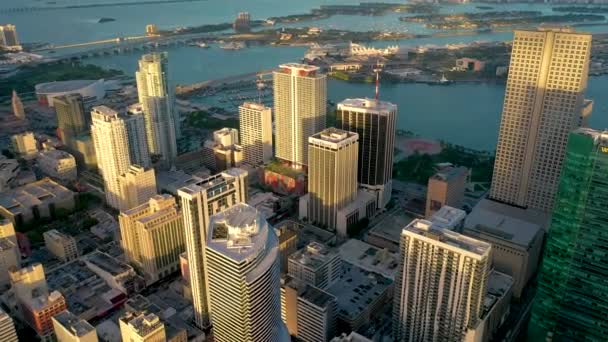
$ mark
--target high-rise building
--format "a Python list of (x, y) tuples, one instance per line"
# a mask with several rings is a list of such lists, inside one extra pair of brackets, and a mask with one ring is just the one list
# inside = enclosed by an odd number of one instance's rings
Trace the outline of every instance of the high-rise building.
[(354, 201), (357, 196), (357, 180), (358, 134), (333, 128), (329, 128), (309, 137), (308, 158), (308, 191), (310, 200), (308, 206), (308, 220), (329, 230), (336, 230), (338, 211)]
[(327, 93), (326, 76), (318, 73), (319, 67), (294, 63), (280, 65), (279, 70), (274, 72), (274, 103), (276, 138), (276, 157), (289, 162), (296, 167), (308, 165), (308, 138), (326, 127)]
[(285, 224), (279, 227), (275, 225), (275, 233), (279, 240), (279, 246), (280, 258), (281, 272), (282, 274), (287, 273), (288, 269), (288, 260), (289, 256), (297, 251), (298, 235), (298, 231), (288, 224)]
[(55, 229), (53, 229), (43, 233), (43, 237), (45, 242), (45, 246), (49, 251), (52, 254), (58, 259), (63, 262), (68, 262), (74, 260), (78, 258), (79, 254), (75, 238), (73, 236), (62, 233)]
[(337, 109), (336, 127), (343, 130), (357, 133), (359, 137), (358, 180), (360, 186), (377, 194), (377, 208), (383, 208), (390, 201), (392, 190), (392, 180), (393, 160), (397, 114), (397, 106), (388, 102), (365, 98), (347, 99), (338, 104)]
[(250, 102), (246, 102), (239, 107), (240, 137), (240, 143), (243, 149), (243, 159), (245, 163), (255, 166), (269, 162), (273, 156), (272, 123), (272, 109), (261, 104)]
[(137, 165), (131, 165), (125, 174), (120, 175), (118, 181), (120, 189), (120, 210), (128, 210), (146, 202), (157, 193), (155, 171), (151, 168), (147, 168)]
[(99, 170), (103, 178), (106, 201), (108, 205), (116, 209), (121, 209), (121, 191), (119, 179), (120, 175), (128, 171), (130, 164), (129, 144), (125, 120), (115, 111), (105, 106), (99, 106), (93, 108), (91, 115), (92, 119), (91, 131), (95, 149)]
[(18, 342), (18, 340), (14, 323), (11, 317), (5, 312), (0, 307), (0, 335), (3, 339), (4, 342)]
[(14, 270), (20, 268), (20, 252), (18, 246), (10, 239), (6, 237), (0, 237), (0, 292), (2, 292), (9, 287), (10, 283), (9, 270)]
[(484, 300), (487, 289), (487, 282), (491, 261), (491, 245), (446, 229), (435, 227), (431, 221), (416, 219), (402, 230), (400, 248), (402, 257), (396, 277), (393, 310), (393, 336), (396, 341), (462, 341), (468, 329), (475, 328), (484, 308)]
[(74, 138), (74, 144), (72, 153), (75, 157), (79, 168), (85, 168), (91, 170), (97, 170), (97, 160), (94, 143), (91, 134), (84, 134)]
[(21, 49), (21, 47), (17, 33), (15, 25), (9, 24), (4, 25), (0, 25), (0, 47), (10, 49)]
[(14, 115), (18, 118), (22, 120), (25, 119), (25, 111), (24, 106), (22, 101), (15, 90), (13, 90), (11, 101), (12, 110)]
[(182, 213), (178, 210), (175, 200), (170, 194), (152, 196), (146, 203), (121, 212), (119, 219), (123, 249), (124, 249), (129, 262), (142, 271), (147, 284), (153, 283), (179, 270), (180, 261), (179, 256), (185, 249), (185, 240)]
[(71, 147), (73, 146), (73, 139), (78, 135), (86, 133), (89, 129), (90, 123), (85, 112), (83, 98), (79, 93), (56, 96), (53, 101), (57, 117), (59, 136), (63, 143)]
[(219, 342), (244, 341), (288, 341), (289, 337), (281, 319), (279, 253), (278, 241), (273, 229), (255, 208), (243, 203), (239, 203), (226, 210), (211, 217), (209, 222), (205, 252), (208, 295), (214, 339)]
[(440, 170), (428, 179), (425, 216), (427, 219), (431, 217), (445, 205), (457, 208), (461, 208), (463, 204), (466, 186), (468, 181), (469, 170), (465, 167), (455, 167), (449, 166)]
[(579, 125), (584, 103), (583, 93), (586, 89), (592, 38), (590, 34), (576, 33), (567, 28), (555, 29), (548, 28), (535, 31), (515, 30), (513, 46), (506, 89), (490, 195), (492, 199), (519, 207), (539, 209), (545, 212), (551, 212), (557, 191), (560, 172), (564, 156), (568, 133)]
[(165, 325), (156, 314), (143, 312), (131, 312), (129, 311), (119, 318), (119, 322), (122, 340), (122, 341), (137, 342), (161, 342), (167, 340), (166, 335)]
[(239, 143), (239, 133), (237, 129), (225, 127), (225, 128), (220, 129), (213, 132), (214, 141), (218, 144), (225, 146), (231, 146)]
[(43, 268), (41, 264), (35, 264), (28, 267), (8, 272), (11, 279), (12, 289), (14, 292), (23, 317), (27, 324), (34, 329), (40, 338), (44, 341), (52, 341), (53, 331), (53, 324), (51, 318), (55, 315), (67, 309), (67, 304), (65, 299), (62, 294), (57, 291), (49, 292)]
[(573, 341), (604, 341), (608, 333), (607, 321), (608, 309), (608, 271), (606, 267), (606, 252), (608, 244), (605, 238), (607, 216), (606, 207), (608, 200), (608, 131), (597, 131), (581, 127), (570, 134), (560, 179), (559, 190), (552, 216), (541, 268), (536, 296), (534, 300), (529, 334), (536, 340)]
[(128, 107), (125, 121), (127, 126), (127, 134), (129, 141), (129, 152), (132, 165), (133, 163), (147, 168), (151, 166), (150, 154), (146, 135), (145, 116), (143, 110), (143, 106), (140, 104), (134, 104)]
[(290, 277), (322, 289), (326, 289), (338, 281), (343, 273), (342, 264), (342, 260), (337, 249), (332, 249), (317, 242), (312, 242), (304, 248), (289, 256), (288, 261), (288, 273)]
[(198, 184), (189, 185), (178, 190), (178, 194), (181, 199), (181, 206), (183, 214), (186, 237), (186, 248), (190, 273), (190, 283), (192, 292), (195, 320), (195, 324), (200, 328), (205, 329), (210, 326), (209, 317), (209, 310), (207, 301), (205, 256), (204, 255), (208, 225), (210, 216), (224, 211), (236, 204), (247, 202), (247, 171), (240, 169), (231, 169), (208, 178)]
[(29, 131), (18, 134), (16, 134), (11, 137), (12, 143), (12, 147), (14, 152), (24, 158), (31, 158), (35, 156), (38, 151), (37, 142), (35, 138), (34, 133)]
[(174, 98), (168, 80), (168, 55), (165, 53), (150, 53), (142, 56), (139, 62), (139, 68), (136, 73), (136, 77), (139, 99), (143, 109), (145, 120), (146, 134), (149, 151), (153, 154), (160, 155), (162, 160), (168, 165), (172, 164), (177, 154), (177, 148), (176, 123), (179, 122), (174, 106)]
[(85, 320), (78, 317), (69, 311), (66, 310), (52, 317), (53, 326), (57, 342), (97, 342), (98, 338), (97, 333), (95, 328)]

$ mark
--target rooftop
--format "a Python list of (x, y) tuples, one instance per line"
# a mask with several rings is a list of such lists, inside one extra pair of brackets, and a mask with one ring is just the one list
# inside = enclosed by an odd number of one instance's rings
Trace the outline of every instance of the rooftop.
[(431, 175), (431, 179), (442, 181), (449, 181), (453, 179), (458, 178), (465, 176), (466, 177), (467, 172), (468, 174), (468, 169), (465, 167), (448, 167), (439, 171), (432, 176)]
[(56, 242), (70, 241), (75, 239), (73, 237), (60, 232), (56, 229), (52, 229), (47, 231), (43, 233), (43, 235), (45, 239), (47, 238)]
[(270, 107), (266, 107), (264, 104), (253, 102), (245, 102), (240, 106), (243, 108), (261, 111), (265, 110), (269, 110), (271, 109)]
[(92, 114), (98, 114), (104, 116), (106, 120), (108, 120), (118, 118), (119, 114), (116, 110), (110, 108), (104, 105), (100, 105), (102, 106), (96, 106), (92, 108)]
[(270, 233), (269, 226), (256, 209), (244, 203), (239, 203), (226, 210), (211, 217), (208, 230), (208, 247), (217, 251), (237, 261), (241, 261), (257, 254), (266, 246)]
[(287, 229), (295, 232), (298, 237), (298, 247), (300, 248), (305, 247), (308, 243), (313, 242), (318, 242), (326, 245), (335, 243), (336, 235), (330, 232), (314, 226), (309, 224), (303, 224), (296, 221), (290, 220), (284, 220), (274, 225), (276, 230), (281, 230)]
[(0, 238), (0, 251), (10, 250), (16, 247), (14, 243), (8, 238), (6, 237), (2, 237), (4, 238)]
[(540, 214), (536, 215), (534, 211), (529, 211), (522, 209), (516, 208), (500, 203), (485, 199), (482, 199), (473, 209), (471, 213), (467, 216), (464, 226), (466, 231), (471, 231), (492, 236), (497, 239), (509, 241), (514, 244), (519, 245), (526, 249), (534, 243), (538, 234), (542, 234), (542, 226), (536, 223), (521, 218), (528, 218), (535, 221), (542, 220), (545, 215)]
[(385, 249), (381, 249), (359, 240), (355, 239), (350, 239), (339, 247), (339, 252), (343, 261), (371, 272), (380, 274), (394, 281), (394, 279), (399, 263), (399, 255), (396, 253), (392, 253)]
[(160, 189), (166, 190), (172, 194), (176, 195), (178, 190), (181, 188), (186, 188), (190, 186), (199, 184), (203, 182), (203, 178), (184, 173), (183, 171), (162, 171), (157, 174), (157, 183)]
[(296, 252), (289, 256), (289, 263), (296, 263), (308, 268), (316, 269), (321, 266), (329, 262), (333, 259), (338, 256), (338, 252), (336, 249), (332, 249), (318, 242), (310, 242), (306, 247)]
[(58, 200), (63, 200), (69, 197), (73, 199), (74, 193), (68, 189), (48, 178), (43, 179), (0, 194), (0, 206), (15, 215), (19, 214), (36, 206), (45, 206)]
[(139, 336), (144, 337), (146, 336), (160, 327), (164, 326), (163, 322), (160, 319), (156, 314), (152, 313), (134, 312), (129, 312), (119, 319), (133, 328), (132, 329), (136, 331)]
[(55, 93), (74, 92), (86, 87), (93, 85), (96, 83), (103, 83), (103, 80), (70, 80), (66, 81), (58, 81), (38, 84), (35, 86), (36, 92), (40, 94), (45, 93)]
[(366, 271), (358, 267), (346, 264), (345, 269), (345, 273), (341, 279), (330, 287), (327, 292), (337, 298), (339, 316), (345, 317), (349, 320), (357, 318), (361, 313), (367, 309), (370, 304), (383, 295), (392, 283), (391, 280), (380, 275)]
[(85, 320), (81, 319), (69, 311), (66, 310), (54, 316), (53, 318), (74, 336), (81, 337), (85, 335), (90, 332), (96, 329)]
[(293, 69), (306, 71), (310, 72), (311, 71), (316, 71), (320, 69), (319, 67), (306, 64), (296, 63), (287, 63), (279, 65), (279, 68), (284, 69)]
[(318, 307), (323, 308), (327, 307), (330, 302), (336, 300), (335, 297), (320, 289), (309, 285), (306, 285), (303, 291), (299, 295), (299, 297)]
[(437, 241), (437, 243), (446, 247), (452, 247), (481, 256), (482, 256), (490, 252), (491, 246), (489, 243), (482, 241), (445, 229), (440, 226), (434, 224), (430, 221), (420, 219), (416, 219), (403, 229), (402, 234), (410, 234), (416, 236), (420, 236)]
[(351, 110), (369, 113), (383, 114), (386, 115), (397, 111), (397, 107), (394, 103), (367, 98), (354, 98), (350, 99), (346, 99), (341, 102), (337, 104), (337, 110)]
[(195, 184), (190, 184), (179, 189), (179, 191), (192, 195), (206, 190), (212, 194), (219, 193), (225, 191), (224, 185), (230, 180), (234, 177), (234, 178), (247, 175), (247, 171), (237, 168), (232, 168), (230, 169), (212, 176), (201, 181)]
[(493, 309), (495, 304), (504, 296), (508, 294), (514, 283), (513, 277), (500, 272), (493, 270), (489, 273), (487, 287), (488, 290), (484, 299), (484, 308), (482, 318), (485, 318), (489, 312)]
[(63, 159), (71, 159), (75, 158), (69, 153), (61, 150), (52, 149), (54, 150), (48, 150), (42, 151), (41, 150), (40, 155), (45, 157), (58, 160)]
[(602, 130), (604, 131), (597, 130), (590, 128), (582, 127), (577, 129), (572, 132), (573, 134), (577, 134), (586, 135), (592, 137), (596, 145), (608, 145), (608, 130)]
[(309, 137), (309, 143), (311, 144), (324, 145), (328, 147), (334, 148), (338, 148), (347, 144), (357, 141), (359, 137), (357, 133), (346, 131), (332, 127), (324, 130), (313, 135)]
[(120, 262), (116, 259), (104, 253), (96, 251), (85, 256), (85, 260), (103, 270), (109, 273), (114, 276), (119, 276), (128, 273), (133, 272), (132, 267), (126, 264)]
[(143, 114), (143, 105), (140, 103), (136, 103), (129, 105), (127, 108), (127, 114), (134, 115), (138, 115)]
[(467, 215), (465, 211), (460, 209), (455, 208), (450, 206), (444, 205), (436, 212), (432, 215), (430, 219), (435, 225), (440, 226), (444, 228), (452, 230), (458, 225), (464, 221)]

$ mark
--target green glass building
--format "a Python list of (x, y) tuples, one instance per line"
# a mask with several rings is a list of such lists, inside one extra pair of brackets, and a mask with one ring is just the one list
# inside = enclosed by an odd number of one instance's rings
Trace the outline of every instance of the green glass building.
[(567, 144), (566, 155), (562, 169), (558, 193), (553, 211), (550, 230), (544, 254), (536, 297), (534, 301), (528, 337), (530, 341), (608, 341), (608, 131), (601, 132), (585, 128), (581, 128), (571, 133)]

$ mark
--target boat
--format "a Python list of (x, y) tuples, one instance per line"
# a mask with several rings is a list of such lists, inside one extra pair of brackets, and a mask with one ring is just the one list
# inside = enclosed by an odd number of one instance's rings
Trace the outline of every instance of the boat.
[(428, 82), (429, 85), (449, 85), (453, 83), (454, 81), (447, 79), (444, 74), (443, 74), (441, 78), (438, 80)]
[(241, 42), (231, 42), (227, 43), (220, 45), (220, 48), (227, 50), (238, 50), (242, 49), (246, 47), (245, 43)]
[(205, 49), (210, 47), (207, 43), (203, 42), (196, 42), (195, 41), (194, 46), (200, 47), (198, 48), (203, 48)]

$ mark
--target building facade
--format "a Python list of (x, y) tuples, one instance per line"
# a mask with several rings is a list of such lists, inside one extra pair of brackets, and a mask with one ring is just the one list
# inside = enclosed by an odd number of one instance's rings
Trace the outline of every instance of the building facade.
[(162, 160), (168, 165), (172, 164), (177, 154), (176, 118), (177, 114), (174, 106), (174, 98), (169, 85), (168, 76), (168, 55), (165, 53), (154, 53), (143, 55), (139, 62), (139, 68), (136, 73), (136, 77), (139, 100), (143, 108), (145, 119), (146, 132), (148, 147), (151, 154), (160, 155)]
[(202, 329), (206, 329), (210, 326), (207, 289), (206, 284), (205, 247), (207, 243), (207, 231), (210, 216), (224, 211), (238, 203), (245, 203), (247, 199), (247, 171), (240, 169), (231, 169), (208, 178), (194, 185), (189, 185), (178, 190), (178, 196), (180, 197), (183, 214), (186, 237), (186, 247), (193, 301), (195, 320), (195, 324)]
[(156, 314), (143, 312), (127, 312), (119, 318), (119, 322), (122, 341), (137, 342), (162, 342), (167, 341), (167, 337), (164, 323), (160, 319)]
[(608, 312), (608, 298), (603, 294), (608, 292), (608, 271), (605, 267), (605, 258), (608, 245), (605, 239), (605, 223), (608, 218), (605, 207), (608, 197), (606, 190), (608, 182), (608, 132), (581, 128), (570, 134), (560, 180), (559, 189), (551, 220), (550, 231), (545, 247), (536, 296), (533, 304), (529, 335), (537, 339), (601, 341), (608, 335), (608, 325), (606, 319)]
[(491, 245), (442, 228), (434, 227), (432, 222), (416, 219), (402, 230), (401, 239), (401, 260), (396, 278), (393, 311), (393, 335), (396, 341), (447, 341), (455, 342), (463, 340), (468, 329), (476, 327), (483, 310), (484, 299), (487, 291), (487, 279), (490, 269)]
[(98, 336), (95, 328), (85, 320), (79, 318), (71, 312), (66, 310), (52, 317), (53, 326), (57, 342), (98, 342)]
[(338, 251), (317, 242), (311, 242), (303, 249), (294, 253), (288, 257), (288, 273), (290, 277), (319, 288), (325, 289), (332, 285), (339, 280), (343, 272), (342, 267), (342, 260)]
[(92, 118), (91, 131), (99, 170), (103, 178), (106, 201), (108, 205), (116, 209), (120, 209), (122, 200), (119, 176), (127, 172), (131, 163), (130, 159), (128, 135), (125, 120), (116, 111), (104, 106), (93, 107), (91, 114)]
[(167, 194), (154, 196), (145, 203), (122, 212), (119, 217), (122, 244), (129, 262), (143, 272), (146, 284), (151, 284), (179, 270), (180, 261), (179, 256), (185, 249), (185, 238), (182, 213), (178, 210), (177, 205), (173, 196)]
[(308, 220), (329, 230), (336, 230), (338, 211), (354, 201), (357, 196), (357, 180), (358, 134), (333, 128), (329, 128), (319, 133), (315, 134), (309, 138), (308, 194), (310, 199), (308, 206)]
[(85, 133), (89, 130), (90, 122), (87, 118), (87, 114), (85, 114), (85, 109), (82, 95), (75, 93), (74, 94), (70, 94), (58, 96), (53, 99), (55, 111), (56, 111), (58, 127), (58, 134), (63, 143), (69, 146), (73, 146), (73, 139), (79, 135)]
[(157, 193), (155, 172), (153, 168), (147, 168), (137, 165), (130, 165), (127, 172), (119, 176), (120, 196), (120, 210), (127, 210), (146, 202)]
[(280, 69), (273, 74), (275, 123), (276, 135), (276, 157), (289, 162), (296, 167), (308, 165), (308, 138), (326, 127), (327, 88), (326, 81), (326, 76), (318, 73), (319, 67), (293, 63), (279, 65)]
[(11, 50), (16, 49), (20, 51), (21, 47), (17, 32), (16, 26), (11, 24), (4, 25), (0, 25), (0, 47), (5, 48)]
[(11, 317), (5, 312), (0, 308), (0, 334), (5, 342), (18, 342), (18, 340), (14, 323)]
[(464, 203), (464, 199), (465, 191), (468, 181), (469, 170), (465, 167), (454, 167), (450, 166), (440, 170), (435, 174), (429, 178), (428, 182), (425, 215), (427, 219), (432, 216), (444, 206), (449, 206), (460, 209)]
[(519, 207), (540, 209), (545, 212), (551, 212), (557, 191), (561, 167), (564, 156), (568, 133), (579, 125), (587, 82), (592, 38), (590, 34), (575, 33), (568, 28), (533, 31), (515, 30), (514, 38), (498, 141), (490, 197), (495, 200)]
[(125, 119), (127, 130), (127, 134), (129, 141), (129, 152), (132, 165), (133, 163), (147, 168), (151, 166), (150, 153), (146, 136), (145, 117), (143, 110), (143, 106), (140, 104), (135, 104), (128, 107), (127, 113)]
[(383, 208), (390, 200), (392, 189), (392, 180), (393, 160), (397, 114), (397, 106), (388, 102), (364, 98), (366, 99), (347, 99), (338, 104), (337, 120), (336, 127), (346, 131), (355, 132), (359, 135), (358, 180), (360, 186), (376, 193), (378, 198), (377, 203), (378, 208)]
[(53, 229), (43, 233), (43, 236), (45, 243), (46, 248), (58, 259), (63, 262), (68, 262), (74, 260), (78, 258), (79, 254), (75, 238), (73, 236), (65, 234), (60, 232), (55, 229)]
[(74, 182), (77, 178), (77, 166), (75, 157), (67, 152), (59, 150), (46, 150), (39, 153), (36, 159), (38, 168), (46, 175), (61, 182)]
[(272, 109), (261, 104), (250, 102), (246, 102), (239, 107), (240, 139), (240, 144), (243, 149), (243, 161), (248, 164), (255, 166), (270, 162), (273, 157), (273, 143), (272, 120)]
[(13, 151), (17, 154), (24, 158), (30, 158), (35, 156), (38, 151), (37, 142), (33, 132), (24, 132), (22, 133), (13, 135), (11, 138)]
[(289, 341), (287, 332), (281, 320), (279, 253), (278, 241), (273, 229), (255, 208), (243, 203), (239, 203), (228, 209), (211, 217), (209, 222), (205, 252), (206, 263), (208, 295), (214, 339), (218, 342), (247, 341)]

